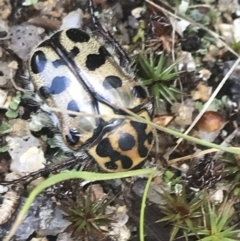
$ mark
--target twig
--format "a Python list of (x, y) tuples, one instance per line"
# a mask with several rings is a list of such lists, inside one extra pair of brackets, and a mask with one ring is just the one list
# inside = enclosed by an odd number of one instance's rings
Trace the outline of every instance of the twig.
[(187, 160), (201, 156), (214, 152), (218, 152), (221, 151), (214, 148), (211, 148), (203, 151), (197, 152), (193, 154), (178, 158), (173, 159), (169, 161), (168, 162), (169, 165), (172, 165), (178, 162)]

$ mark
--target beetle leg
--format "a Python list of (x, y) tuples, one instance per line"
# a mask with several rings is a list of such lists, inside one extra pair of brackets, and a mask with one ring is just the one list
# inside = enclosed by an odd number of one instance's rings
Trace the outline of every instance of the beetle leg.
[(79, 163), (79, 158), (77, 157), (73, 157), (63, 163), (61, 163), (53, 165), (44, 165), (46, 166), (42, 168), (37, 171), (31, 173), (27, 175), (11, 181), (0, 181), (0, 185), (6, 186), (9, 185), (17, 184), (23, 182), (30, 182), (34, 180), (39, 177), (49, 176), (52, 173), (60, 170), (64, 168), (69, 168)]
[(98, 29), (100, 33), (103, 37), (107, 39), (107, 41), (111, 43), (114, 47), (115, 51), (116, 51), (120, 58), (120, 63), (121, 67), (128, 69), (130, 62), (130, 60), (125, 52), (121, 46), (115, 39), (109, 31), (105, 30), (97, 18), (94, 13), (93, 2), (93, 0), (89, 0), (89, 11), (94, 25), (96, 29)]

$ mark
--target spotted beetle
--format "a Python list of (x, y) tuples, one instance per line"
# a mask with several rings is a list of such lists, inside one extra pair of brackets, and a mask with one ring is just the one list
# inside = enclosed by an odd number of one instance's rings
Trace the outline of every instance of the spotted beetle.
[(131, 111), (148, 120), (152, 120), (153, 110), (153, 104), (150, 99), (146, 90), (124, 70), (128, 61), (128, 59), (124, 52), (114, 39), (111, 34), (103, 29), (94, 15), (91, 0), (89, 2), (91, 12), (93, 17), (93, 21), (107, 41), (114, 42), (114, 46), (120, 57), (120, 64), (117, 63), (114, 58), (104, 46), (100, 44), (98, 40), (82, 30), (73, 28), (60, 31), (52, 35), (49, 39), (42, 42), (33, 52), (30, 58), (29, 64), (30, 76), (35, 87), (40, 96), (48, 106), (76, 112), (83, 112), (95, 115), (103, 115), (103, 117), (81, 117), (63, 112), (57, 112), (56, 115), (59, 120), (63, 141), (68, 148), (74, 151), (76, 156), (80, 156), (83, 152), (94, 159), (103, 170), (110, 172), (116, 172), (130, 170), (145, 160), (152, 146), (153, 140), (153, 133), (150, 125), (127, 119), (116, 118), (114, 115), (128, 115), (120, 107), (126, 108)]

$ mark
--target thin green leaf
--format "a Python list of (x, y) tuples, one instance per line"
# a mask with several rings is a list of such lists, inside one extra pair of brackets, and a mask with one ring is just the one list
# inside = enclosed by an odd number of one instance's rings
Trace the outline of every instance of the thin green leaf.
[(142, 81), (144, 85), (149, 85), (153, 83), (154, 81), (154, 79), (152, 78), (148, 79)]
[(174, 228), (173, 226), (173, 228), (170, 235), (170, 241), (173, 241), (175, 238), (179, 230), (179, 228), (175, 226)]
[(170, 99), (167, 93), (164, 93), (166, 92), (162, 89), (160, 89), (159, 92), (161, 96), (163, 96), (164, 99), (172, 105), (173, 103), (171, 99), (171, 97)]
[(147, 77), (148, 75), (148, 78), (153, 76), (154, 70), (154, 69), (147, 60), (144, 56), (140, 55), (139, 54), (138, 64), (139, 62), (140, 66), (144, 72)]
[(155, 76), (157, 76), (161, 75), (162, 70), (163, 72), (163, 68), (165, 61), (165, 56), (164, 52), (163, 52), (160, 57), (158, 64), (156, 68)]
[(161, 86), (161, 90), (162, 88), (170, 98), (172, 100), (176, 101), (176, 99), (173, 93), (174, 92), (171, 92), (167, 86), (163, 84), (159, 85)]
[(161, 76), (161, 81), (168, 81), (178, 77), (178, 73), (166, 73), (164, 72)]
[(179, 89), (173, 86), (170, 86), (169, 89), (170, 90), (176, 93), (181, 94), (186, 94), (183, 92)]
[[(223, 208), (224, 212), (222, 210), (219, 216), (218, 223), (219, 230), (223, 230), (224, 228), (225, 227), (226, 227), (228, 223), (230, 210), (230, 206), (228, 206), (226, 210), (225, 207)], [(227, 205), (226, 203), (225, 205)]]
[(149, 61), (152, 68), (154, 68), (155, 64), (154, 57), (154, 53), (152, 52), (151, 51)]
[(159, 89), (157, 85), (154, 85), (151, 90), (152, 97), (153, 96), (154, 96), (157, 102), (158, 105), (160, 103), (158, 102), (160, 99), (160, 94)]

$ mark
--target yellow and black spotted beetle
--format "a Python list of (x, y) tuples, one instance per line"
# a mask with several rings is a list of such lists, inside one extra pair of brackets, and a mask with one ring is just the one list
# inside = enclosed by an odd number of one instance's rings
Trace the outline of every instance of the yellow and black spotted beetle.
[(153, 112), (153, 104), (145, 88), (143, 87), (125, 71), (129, 65), (129, 61), (127, 56), (123, 50), (108, 31), (104, 30), (94, 15), (92, 0), (89, 0), (89, 7), (93, 22), (104, 39), (113, 46), (120, 59), (119, 65), (105, 47), (99, 43), (98, 39), (81, 30), (73, 28), (64, 30), (57, 32), (34, 49), (29, 61), (29, 67), (31, 79), (36, 89), (40, 96), (48, 106), (76, 112), (83, 112), (95, 115), (101, 115), (105, 117), (93, 117), (91, 116), (81, 117), (65, 112), (55, 112), (60, 124), (60, 130), (64, 143), (69, 149), (73, 150), (76, 156), (84, 155), (94, 159), (102, 170), (109, 172), (127, 171), (135, 167), (144, 161), (147, 157), (152, 146), (153, 140), (152, 126), (132, 120), (114, 117), (115, 114), (128, 116), (129, 115), (120, 108), (122, 107), (131, 111), (148, 120), (152, 120)]
[(124, 71), (128, 63), (128, 59), (119, 45), (113, 39), (112, 35), (103, 29), (94, 15), (93, 10), (92, 0), (90, 0), (89, 4), (95, 25), (96, 25), (105, 39), (114, 41), (114, 45), (120, 57), (120, 64), (117, 63), (105, 47), (98, 42), (98, 40), (82, 30), (73, 28), (57, 32), (48, 39), (44, 41), (34, 50), (29, 62), (30, 75), (36, 89), (42, 99), (51, 107), (64, 109), (76, 112), (84, 112), (97, 115), (110, 116), (101, 118), (89, 117), (79, 117), (65, 113), (56, 113), (59, 120), (63, 140), (67, 147), (77, 152), (86, 152), (88, 156), (93, 158), (103, 170), (110, 172), (126, 171), (133, 168), (145, 160), (152, 146), (153, 139), (153, 135), (151, 126), (147, 124), (119, 118), (113, 118), (114, 114), (128, 115), (118, 107), (124, 107), (143, 117), (148, 120), (152, 120), (153, 110), (153, 105), (146, 90), (135, 80)]

